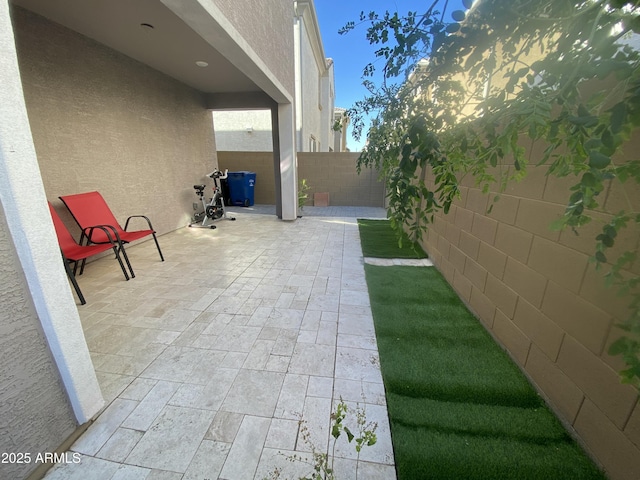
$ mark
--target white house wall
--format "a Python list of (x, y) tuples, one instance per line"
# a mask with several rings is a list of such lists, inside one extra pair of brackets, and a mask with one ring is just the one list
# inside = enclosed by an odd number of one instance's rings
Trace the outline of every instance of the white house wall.
[(334, 73), (333, 60), (327, 58), (327, 69), (321, 80), (321, 122), (321, 136), (324, 146), (322, 151), (331, 151), (334, 147), (334, 140), (335, 134), (333, 130), (333, 121), (335, 110), (335, 92)]
[(313, 50), (309, 37), (308, 29), (304, 27), (301, 31), (301, 69), (302, 101), (302, 128), (299, 139), (299, 151), (310, 151), (309, 139), (312, 135), (321, 144), (319, 149), (326, 148), (326, 144), (322, 146), (321, 129), (322, 131), (320, 104), (320, 73), (317, 67)]
[(299, 32), (300, 52), (298, 60), (300, 77), (301, 103), (297, 107), (296, 114), (302, 118), (302, 126), (298, 136), (299, 142), (298, 151), (306, 152), (310, 151), (310, 140), (313, 135), (319, 145), (317, 151), (329, 151), (333, 143), (328, 134), (328, 123), (333, 115), (334, 92), (332, 87), (333, 83), (333, 72), (332, 63), (325, 56), (314, 6), (312, 1), (300, 0), (297, 4), (297, 12), (301, 20)]
[(222, 151), (234, 151), (238, 148), (244, 151), (272, 151), (273, 147), (271, 114), (270, 110), (244, 110), (240, 111), (213, 111), (213, 120), (217, 150)]

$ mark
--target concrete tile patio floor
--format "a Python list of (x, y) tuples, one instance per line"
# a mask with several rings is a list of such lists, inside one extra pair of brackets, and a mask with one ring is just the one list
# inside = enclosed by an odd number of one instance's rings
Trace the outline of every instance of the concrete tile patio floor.
[(88, 345), (107, 406), (70, 449), (83, 455), (79, 464), (59, 464), (47, 473), (46, 480), (129, 479), (163, 480), (220, 479), (262, 479), (279, 467), (285, 480), (312, 473), (311, 466), (286, 458), (294, 453), (310, 459), (310, 448), (299, 435), (299, 418), (304, 418), (315, 447), (324, 451), (329, 440), (330, 414), (341, 397), (353, 411), (357, 403), (366, 410), (367, 420), (377, 422), (377, 444), (363, 449), (358, 463), (354, 447), (337, 444), (335, 466), (338, 479), (356, 479), (369, 479), (395, 479), (391, 439), (356, 217), (385, 217), (384, 209), (305, 209), (305, 217), (286, 223), (269, 214), (271, 207), (257, 207), (249, 209), (233, 209), (238, 221), (217, 221), (217, 230), (183, 228), (159, 238), (166, 261), (161, 263), (152, 241), (127, 248), (137, 278), (125, 282), (117, 263), (110, 256), (89, 264), (78, 281), (88, 301), (79, 310)]

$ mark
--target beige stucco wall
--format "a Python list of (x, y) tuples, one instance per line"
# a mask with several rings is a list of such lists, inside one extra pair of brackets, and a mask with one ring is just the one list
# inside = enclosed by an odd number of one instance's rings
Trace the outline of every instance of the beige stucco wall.
[(15, 8), (12, 14), (24, 91), (35, 146), (48, 199), (59, 207), (57, 196), (95, 190), (100, 191), (122, 223), (130, 214), (148, 214), (157, 232), (164, 233), (188, 224), (193, 196), (192, 184), (203, 181), (216, 164), (211, 114), (204, 107), (203, 95), (156, 71), (87, 38), (25, 10)]
[(40, 465), (35, 462), (38, 453), (53, 452), (76, 428), (75, 418), (62, 384), (59, 373), (51, 355), (30, 295), (5, 219), (4, 208), (0, 204), (0, 270), (4, 278), (0, 285), (0, 296), (3, 300), (0, 304), (0, 362), (3, 372), (11, 372), (11, 375), (0, 375), (0, 453), (30, 453), (32, 462), (0, 462), (0, 479), (22, 479)]
[[(599, 212), (593, 225), (583, 228), (577, 237), (572, 231), (550, 231), (549, 224), (563, 213), (573, 179), (546, 177), (544, 168), (536, 168), (521, 183), (511, 185), (490, 213), (486, 213), (493, 194), (483, 195), (470, 178), (461, 188), (462, 198), (454, 203), (448, 215), (437, 215), (426, 236), (425, 248), (436, 265), (460, 296), (529, 376), (560, 416), (576, 433), (613, 479), (637, 479), (640, 471), (640, 409), (637, 389), (621, 384), (617, 371), (623, 367), (619, 359), (607, 355), (607, 347), (621, 334), (614, 324), (625, 317), (629, 300), (620, 298), (603, 286), (603, 280), (588, 260), (595, 250), (595, 237), (609, 216)], [(616, 238), (616, 250), (637, 249), (640, 236), (634, 230)], [(621, 208), (621, 190), (611, 187), (603, 196), (606, 210), (616, 212)], [(633, 188), (627, 192), (637, 206), (640, 192)], [(633, 268), (636, 275), (640, 272), (640, 264)]]
[[(369, 206), (380, 207), (384, 206), (384, 184), (379, 180), (377, 171), (366, 169), (359, 175), (356, 170), (357, 153), (298, 153), (298, 176), (299, 180), (305, 179), (310, 188), (308, 192), (309, 198), (306, 204), (313, 205), (313, 193), (319, 193), (330, 192), (330, 206)], [(273, 164), (273, 154), (269, 152), (233, 152), (219, 151), (218, 156), (221, 170), (227, 168), (231, 171), (249, 171), (256, 172), (256, 183), (254, 193), (256, 204), (274, 204), (275, 198)]]
[(293, 2), (289, 0), (276, 0), (257, 2), (250, 0), (201, 0), (202, 4), (213, 3), (227, 17), (241, 36), (256, 53), (266, 66), (277, 78), (282, 85), (293, 95), (294, 89), (294, 72), (293, 41), (292, 28), (294, 15)]

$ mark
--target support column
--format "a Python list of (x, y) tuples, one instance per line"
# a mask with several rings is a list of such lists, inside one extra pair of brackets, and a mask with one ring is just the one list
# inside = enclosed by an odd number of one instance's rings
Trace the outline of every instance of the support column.
[(280, 162), (280, 138), (278, 106), (276, 105), (271, 108), (272, 141), (273, 155), (274, 174), (275, 186), (275, 196), (276, 214), (279, 219), (282, 219), (282, 192), (281, 185)]
[(287, 220), (294, 221), (297, 217), (297, 161), (295, 137), (295, 118), (293, 104), (278, 104), (278, 111), (279, 146), (280, 152), (279, 156), (281, 197), (282, 213), (282, 220)]

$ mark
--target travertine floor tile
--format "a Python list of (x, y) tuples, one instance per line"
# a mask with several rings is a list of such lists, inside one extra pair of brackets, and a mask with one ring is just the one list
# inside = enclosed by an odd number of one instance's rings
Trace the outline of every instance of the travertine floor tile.
[(272, 418), (269, 430), (265, 443), (265, 447), (294, 451), (296, 445), (296, 441), (298, 437), (298, 432), (299, 422), (295, 420)]
[(132, 400), (116, 399), (113, 403), (106, 408), (99, 417), (79, 439), (75, 442), (71, 448), (73, 451), (88, 455), (94, 455), (99, 451), (121, 424), (137, 406), (138, 402)]
[(97, 457), (116, 462), (123, 462), (138, 442), (143, 437), (143, 432), (126, 428), (118, 428), (97, 454)]
[(146, 431), (160, 413), (179, 387), (181, 385), (173, 382), (159, 381), (156, 384), (121, 425), (126, 428), (142, 431)]
[(284, 373), (254, 370), (241, 369), (236, 377), (232, 386), (226, 398), (221, 407), (221, 410), (238, 413), (271, 418), (273, 416), (280, 392), (280, 387), (284, 380)]
[(380, 371), (380, 363), (377, 351), (345, 347), (337, 347), (337, 353), (335, 371), (335, 377), (341, 379), (378, 383), (382, 383), (382, 379)]
[(110, 478), (117, 472), (121, 465), (120, 463), (113, 462), (89, 456), (82, 455), (78, 463), (63, 463), (59, 464), (50, 470), (46, 476), (47, 480), (103, 480), (106, 478)]
[(188, 468), (181, 480), (200, 480), (209, 478), (213, 479), (218, 477), (229, 453), (231, 444), (207, 440), (203, 440)]
[(244, 418), (235, 439), (221, 473), (221, 477), (230, 480), (242, 480), (254, 477), (260, 458), (271, 420), (267, 418), (246, 415)]
[(219, 411), (215, 416), (213, 421), (205, 437), (205, 438), (219, 442), (231, 444), (234, 440), (240, 426), (244, 417), (244, 414), (223, 411)]
[(306, 343), (297, 343), (293, 353), (290, 365), (289, 372), (299, 374), (332, 377), (334, 371), (335, 351), (335, 347), (328, 345), (322, 345)]
[(185, 472), (191, 462), (213, 419), (214, 413), (209, 411), (172, 406), (168, 405), (162, 412), (147, 431), (127, 458), (126, 463), (144, 467), (181, 472)]

